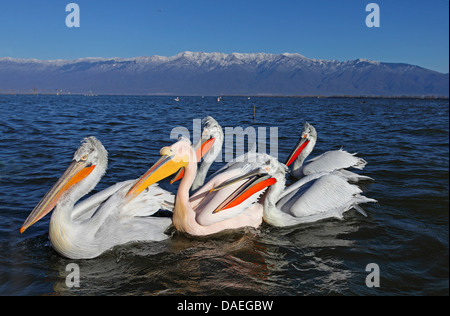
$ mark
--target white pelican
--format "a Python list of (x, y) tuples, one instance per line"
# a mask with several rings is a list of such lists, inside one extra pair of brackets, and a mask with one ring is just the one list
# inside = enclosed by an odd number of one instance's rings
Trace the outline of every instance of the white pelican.
[(177, 230), (196, 236), (213, 234), (228, 229), (234, 229), (244, 227), (258, 227), (262, 222), (263, 205), (257, 202), (259, 197), (267, 188), (275, 182), (274, 178), (270, 177), (264, 169), (265, 165), (258, 161), (247, 163), (240, 163), (230, 164), (210, 180), (193, 195), (189, 198), (189, 191), (196, 175), (197, 169), (197, 157), (188, 139), (182, 136), (179, 141), (171, 146), (162, 148), (160, 152), (163, 157), (144, 174), (128, 194), (136, 196), (150, 185), (159, 181), (176, 172), (181, 168), (185, 168), (185, 172), (177, 191), (173, 215), (173, 224)]
[(307, 122), (304, 125), (302, 135), (298, 143), (286, 161), (286, 166), (289, 166), (293, 163), (291, 174), (294, 178), (299, 179), (305, 176), (320, 172), (331, 172), (335, 170), (342, 170), (342, 173), (346, 175), (346, 177), (354, 181), (357, 181), (361, 179), (372, 179), (365, 176), (361, 176), (352, 172), (343, 169), (349, 168), (351, 167), (362, 170), (367, 163), (364, 159), (354, 156), (357, 154), (351, 154), (341, 149), (340, 150), (328, 151), (319, 156), (312, 159), (303, 164), (305, 160), (313, 150), (317, 140), (317, 133), (314, 127)]
[[(235, 209), (230, 208), (224, 211), (223, 218), (230, 218), (239, 214), (247, 207), (247, 215), (253, 215), (255, 220), (260, 217), (261, 205), (263, 205), (263, 218), (265, 222), (274, 226), (291, 226), (303, 223), (309, 223), (328, 218), (335, 218), (342, 219), (345, 212), (353, 208), (366, 216), (365, 212), (357, 205), (363, 203), (376, 202), (376, 200), (367, 198), (361, 195), (361, 190), (355, 185), (348, 183), (348, 176), (340, 171), (314, 173), (301, 179), (288, 188), (285, 188), (287, 167), (275, 158), (265, 154), (249, 153), (232, 161), (214, 174), (209, 182), (192, 196), (184, 207), (189, 210), (191, 215), (189, 227), (197, 232), (201, 230), (197, 224), (213, 229), (211, 225), (223, 220), (212, 211), (224, 206), (233, 198), (239, 195), (235, 203), (243, 201), (249, 196), (257, 192), (253, 197)], [(223, 192), (218, 201), (212, 201), (211, 192)], [(246, 188), (243, 181), (248, 181), (247, 184), (255, 186), (250, 191), (245, 193), (241, 190)], [(181, 217), (179, 230), (186, 231), (183, 225), (187, 221)], [(174, 214), (174, 223), (179, 211), (175, 205)], [(226, 226), (225, 222), (221, 222), (223, 226), (217, 229), (237, 227)], [(231, 189), (227, 192), (221, 190), (229, 185)], [(214, 208), (222, 199), (223, 201), (218, 208)], [(259, 220), (256, 225), (248, 225), (256, 228), (259, 224)], [(160, 176), (156, 175), (154, 181), (158, 180)], [(229, 195), (236, 187), (240, 188)], [(240, 220), (238, 227), (245, 221)], [(191, 206), (190, 210), (186, 205)]]
[[(210, 139), (214, 139), (214, 142), (211, 147), (206, 148), (207, 152), (205, 156), (203, 157), (203, 161), (197, 171), (197, 173), (191, 188), (192, 191), (194, 191), (201, 187), (204, 183), (208, 172), (212, 164), (221, 152), (224, 140), (224, 136), (222, 128), (216, 120), (210, 116), (206, 116), (202, 121), (204, 126), (203, 131), (201, 138), (199, 141), (203, 147)], [(198, 150), (199, 144), (194, 147)]]
[(166, 202), (173, 203), (174, 195), (162, 189), (156, 183), (130, 201), (124, 197), (136, 180), (132, 180), (118, 183), (106, 189), (75, 205), (80, 198), (88, 193), (97, 185), (107, 168), (107, 152), (99, 140), (94, 137), (85, 138), (73, 157), (73, 161), (63, 175), (43, 198), (30, 214), (20, 229), (21, 233), (47, 214), (54, 208), (49, 227), (49, 235), (52, 246), (59, 254), (72, 259), (87, 259), (96, 257), (114, 246), (134, 241), (160, 241), (169, 237), (163, 232), (170, 226), (172, 221), (169, 217), (151, 217), (160, 209), (171, 209), (164, 206)]
[[(203, 128), (202, 135), (198, 142), (194, 147), (197, 154), (197, 161), (200, 161), (203, 155), (203, 160), (198, 169), (192, 185), (191, 190), (194, 191), (201, 187), (204, 183), (208, 172), (212, 164), (221, 152), (224, 139), (224, 136), (222, 128), (216, 120), (210, 116), (208, 116), (202, 119)], [(184, 169), (183, 167), (171, 181), (171, 184), (181, 179), (184, 174)]]
[(340, 171), (333, 171), (332, 173), (322, 172), (315, 173), (302, 178), (287, 188), (285, 186), (285, 176), (287, 167), (279, 163), (278, 167), (273, 170), (270, 174), (277, 179), (277, 182), (269, 188), (264, 201), (264, 221), (274, 226), (291, 226), (306, 223), (314, 222), (328, 218), (335, 218), (342, 219), (345, 212), (354, 208), (365, 216), (368, 216), (357, 204), (372, 202), (377, 201), (361, 195), (361, 191), (358, 186), (348, 183), (348, 177)]

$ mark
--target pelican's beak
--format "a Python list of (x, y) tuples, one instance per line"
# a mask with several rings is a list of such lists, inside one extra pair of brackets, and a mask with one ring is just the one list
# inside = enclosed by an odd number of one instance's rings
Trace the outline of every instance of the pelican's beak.
[(212, 213), (217, 213), (224, 210), (234, 207), (242, 203), (250, 197), (256, 193), (276, 183), (277, 180), (266, 173), (262, 172), (258, 170), (254, 170), (245, 175), (231, 179), (223, 183), (210, 191), (217, 191), (222, 189), (228, 186), (246, 179), (248, 180), (245, 182), (221, 203)]
[(294, 149), (289, 156), (285, 164), (289, 167), (297, 158), (304, 149), (308, 144), (310, 140), (304, 134)]
[(185, 170), (184, 168), (181, 168), (177, 173), (174, 178), (170, 181), (170, 184), (172, 184), (178, 181), (183, 178)]
[(215, 142), (215, 138), (213, 137), (209, 139), (205, 141), (204, 142), (201, 138), (200, 142), (200, 146), (196, 145), (199, 147), (196, 149), (197, 162), (199, 162), (209, 151), (212, 147)]
[(126, 197), (131, 197), (131, 199), (135, 198), (138, 195), (144, 190), (153, 184), (158, 182), (177, 172), (181, 168), (187, 167), (188, 162), (188, 158), (186, 157), (181, 158), (172, 154), (170, 151), (170, 147), (165, 147), (161, 149), (160, 153), (162, 157), (143, 175), (129, 191), (126, 195)]
[[(196, 151), (197, 161), (198, 162), (202, 159), (205, 154), (211, 149), (215, 141), (214, 137), (204, 141), (201, 139), (199, 142), (200, 145), (197, 145)], [(181, 179), (184, 175), (184, 168), (181, 168), (176, 175), (170, 182), (172, 184)]]
[(74, 161), (69, 166), (63, 175), (43, 198), (33, 210), (25, 221), (20, 230), (21, 234), (29, 227), (42, 218), (52, 210), (60, 199), (62, 195), (74, 185), (88, 176), (92, 172), (96, 165), (87, 165), (85, 161)]

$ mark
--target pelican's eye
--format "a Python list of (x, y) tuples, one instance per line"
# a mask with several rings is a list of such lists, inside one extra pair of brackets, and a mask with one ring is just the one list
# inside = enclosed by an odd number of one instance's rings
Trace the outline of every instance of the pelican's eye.
[(88, 155), (86, 154), (84, 155), (80, 158), (82, 162), (83, 161), (86, 161), (88, 157)]

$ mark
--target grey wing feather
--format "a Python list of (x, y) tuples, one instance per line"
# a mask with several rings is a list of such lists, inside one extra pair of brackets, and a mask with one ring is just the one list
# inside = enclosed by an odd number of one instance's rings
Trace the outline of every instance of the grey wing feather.
[(312, 175), (303, 179), (304, 181), (296, 185), (282, 196), (278, 201), (276, 207), (283, 213), (278, 215), (278, 221), (285, 226), (309, 223), (328, 218), (335, 218), (342, 219), (345, 212), (354, 208), (365, 216), (367, 215), (358, 204), (372, 202), (376, 202), (376, 200), (367, 198), (361, 195), (361, 191), (359, 187), (353, 184), (348, 183), (347, 178), (339, 172), (332, 173), (316, 177)]
[(363, 159), (356, 156), (356, 154), (352, 154), (340, 149), (341, 150), (329, 151), (308, 161), (302, 168), (303, 174), (308, 175), (319, 172), (331, 172), (335, 170), (350, 168), (351, 167), (362, 170), (366, 166), (367, 162)]
[(120, 182), (113, 185), (106, 189), (101, 191), (78, 203), (74, 207), (72, 214), (72, 220), (83, 220), (91, 218), (98, 208), (107, 200), (113, 195), (115, 194), (123, 188), (130, 185), (136, 181), (134, 180), (127, 180), (129, 181)]

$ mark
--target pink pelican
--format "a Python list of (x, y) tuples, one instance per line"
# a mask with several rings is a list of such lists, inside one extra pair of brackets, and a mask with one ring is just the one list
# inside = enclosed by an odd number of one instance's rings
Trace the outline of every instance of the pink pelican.
[(197, 236), (214, 234), (229, 229), (235, 229), (245, 227), (257, 227), (262, 223), (263, 205), (258, 202), (260, 195), (271, 185), (277, 181), (266, 172), (271, 169), (263, 159), (256, 159), (252, 162), (234, 163), (228, 165), (191, 196), (189, 192), (197, 173), (197, 156), (188, 139), (182, 136), (179, 141), (171, 146), (162, 148), (160, 152), (162, 158), (152, 166), (129, 191), (128, 195), (137, 196), (149, 186), (175, 173), (181, 168), (185, 169), (184, 174), (176, 194), (173, 216), (173, 224), (178, 231)]
[[(208, 172), (212, 164), (221, 152), (224, 139), (224, 136), (222, 128), (216, 120), (210, 116), (206, 116), (202, 121), (203, 128), (201, 137), (194, 147), (195, 149), (198, 163), (203, 157), (203, 160), (198, 169), (192, 185), (191, 190), (194, 191), (203, 186), (205, 180)], [(182, 168), (171, 181), (171, 184), (181, 179), (184, 174), (184, 168)]]

